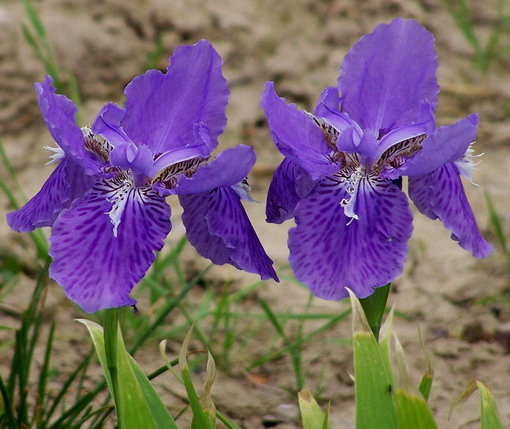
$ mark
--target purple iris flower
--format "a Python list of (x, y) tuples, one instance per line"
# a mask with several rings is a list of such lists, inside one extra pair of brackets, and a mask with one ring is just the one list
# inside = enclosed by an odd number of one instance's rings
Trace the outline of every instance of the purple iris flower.
[(436, 127), (434, 114), (439, 90), (435, 74), (437, 66), (433, 36), (414, 20), (396, 19), (387, 25), (379, 25), (372, 33), (361, 38), (344, 59), (337, 87), (325, 88), (313, 114), (301, 111), (277, 96), (272, 82), (267, 83), (261, 99), (275, 144), (285, 158), (276, 171), (269, 190), (266, 213), (268, 222), (279, 223), (294, 217), (297, 226), (289, 231), (290, 262), (297, 278), (306, 284), (317, 297), (336, 300), (348, 297), (345, 287), (350, 287), (360, 298), (372, 295), (374, 288), (391, 282), (402, 271), (412, 230), (412, 215), (406, 194), (402, 190), (402, 176), (409, 176), (409, 195), (418, 209), (432, 219), (440, 219), (460, 245), (477, 257), (487, 257), (493, 248), (481, 235), (463, 189), (460, 176), (471, 179), (473, 165), (471, 144), (476, 139), (478, 118), (474, 113), (452, 125)]
[(127, 100), (124, 109), (109, 102), (100, 112), (91, 128), (79, 128), (75, 122), (76, 107), (65, 96), (56, 94), (50, 77), (35, 86), (41, 111), (48, 128), (58, 147), (49, 149), (55, 152), (52, 159), (59, 164), (37, 195), (18, 211), (8, 214), (8, 224), (16, 231), (29, 231), (41, 226), (51, 226), (50, 253), (54, 260), (50, 268), (50, 276), (65, 288), (66, 295), (88, 312), (135, 304), (129, 292), (148, 270), (171, 228), (170, 208), (164, 197), (173, 194), (178, 195), (184, 210), (182, 218), (190, 241), (201, 254), (217, 264), (229, 263), (240, 269), (259, 274), (262, 279), (277, 278), (270, 259), (264, 251), (240, 201), (249, 198), (246, 176), (255, 162), (254, 149), (243, 145), (223, 151), (213, 160), (209, 160), (226, 123), (225, 112), (229, 91), (221, 70), (222, 59), (205, 39), (192, 46), (183, 46), (176, 49), (166, 74), (153, 69), (133, 80), (125, 89)]

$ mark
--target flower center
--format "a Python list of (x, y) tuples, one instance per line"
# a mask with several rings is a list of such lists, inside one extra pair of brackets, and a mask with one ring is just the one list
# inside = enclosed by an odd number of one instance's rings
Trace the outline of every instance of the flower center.
[(183, 175), (188, 178), (191, 178), (201, 166), (207, 164), (209, 158), (204, 158), (200, 157), (198, 158), (194, 158), (179, 162), (178, 162), (167, 167), (153, 179), (151, 183), (153, 184), (158, 182), (163, 184), (167, 189), (171, 189), (175, 187), (180, 176)]
[(110, 152), (113, 150), (113, 146), (106, 140), (99, 135), (95, 135), (89, 127), (83, 127), (81, 128), (84, 138), (84, 144), (86, 149), (90, 152), (96, 155), (101, 161), (105, 162), (109, 161)]

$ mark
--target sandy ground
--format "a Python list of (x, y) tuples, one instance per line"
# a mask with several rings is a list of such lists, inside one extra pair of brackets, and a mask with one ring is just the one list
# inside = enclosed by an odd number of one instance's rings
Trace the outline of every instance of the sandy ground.
[[(258, 100), (265, 80), (275, 80), (279, 93), (309, 110), (323, 88), (335, 82), (341, 60), (351, 45), (376, 25), (398, 16), (416, 18), (436, 36), (440, 64), (438, 77), (442, 90), (439, 101), (438, 122), (447, 124), (473, 111), (480, 112), (481, 124), (476, 151), (485, 153), (474, 180), (481, 186), (465, 185), (481, 228), (495, 245), (496, 239), (490, 230), (483, 190), (490, 191), (506, 228), (509, 224), (510, 196), (508, 169), (510, 158), (510, 71), (508, 38), (501, 41), (499, 58), (485, 74), (472, 67), (472, 51), (440, 0), (405, 1), (303, 0), (257, 0), (168, 1), (160, 0), (91, 0), (83, 3), (70, 0), (49, 0), (35, 3), (45, 23), (59, 64), (77, 77), (83, 100), (81, 115), (86, 124), (106, 100), (121, 101), (122, 88), (143, 69), (147, 56), (161, 39), (164, 54), (158, 64), (162, 68), (175, 46), (209, 38), (225, 60), (224, 72), (231, 88), (227, 130), (219, 142), (225, 147), (243, 142), (255, 146), (259, 159), (251, 177), (255, 198), (262, 202), (273, 170), (282, 159), (273, 147)], [(498, 248), (488, 260), (475, 260), (452, 241), (443, 226), (416, 213), (409, 257), (404, 273), (396, 281), (390, 301), (410, 319), (397, 318), (396, 327), (416, 377), (426, 368), (420, 337), (433, 357), (435, 376), (431, 402), (441, 428), (478, 428), (478, 399), (474, 396), (448, 419), (449, 406), (470, 378), (480, 378), (492, 389), (498, 401), (504, 426), (510, 427), (510, 359), (505, 348), (494, 340), (494, 332), (510, 319), (507, 292), (509, 277), (502, 253)], [(4, 0), (0, 5), (0, 135), (27, 195), (35, 193), (52, 169), (42, 166), (48, 154), (42, 147), (52, 143), (39, 116), (32, 83), (43, 78), (44, 71), (20, 32), (20, 22), (24, 20), (20, 2)], [(264, 366), (262, 382), (255, 383), (235, 366), (219, 374), (214, 391), (218, 408), (247, 428), (269, 427), (272, 417), (276, 428), (300, 428), (292, 390), (293, 376), (288, 357)], [(346, 320), (326, 335), (309, 344), (304, 354), (309, 389), (320, 391), (322, 400), (332, 399), (332, 421), (335, 428), (353, 428), (354, 392), (351, 379), (351, 349), (333, 342), (333, 338), (349, 338), (350, 323)], [(248, 210), (257, 231), (277, 267), (287, 264), (286, 232), (290, 225), (277, 226), (264, 223), (264, 204), (250, 204)], [(283, 281), (278, 285), (270, 281), (258, 291), (278, 311), (302, 311), (309, 295), (293, 282)], [(48, 300), (57, 310), (53, 315), (59, 323), (60, 348), (72, 354), (65, 341), (84, 337), (64, 326), (81, 312), (66, 303), (57, 286), (53, 287)], [(8, 230), (3, 214), (10, 208), (4, 196), (0, 196), (0, 239), (3, 247), (23, 257), (27, 239)], [(497, 20), (496, 7), (473, 5), (480, 39), (486, 40)], [(251, 284), (255, 278), (225, 267), (216, 267), (211, 276), (239, 279), (239, 284)], [(156, 344), (151, 344), (139, 357), (148, 369), (160, 365)], [(167, 379), (159, 381), (169, 403), (174, 403), (182, 392)], [(347, 304), (314, 300), (313, 311), (343, 311)], [(21, 281), (15, 294), (8, 297), (10, 307), (23, 308), (27, 297)], [(174, 210), (171, 242), (183, 232), (178, 210)], [(15, 326), (18, 321), (0, 310), (0, 324)], [(268, 341), (261, 335), (248, 350), (253, 354)], [(5, 370), (9, 353), (3, 349), (0, 370)], [(233, 360), (242, 362), (246, 355)]]

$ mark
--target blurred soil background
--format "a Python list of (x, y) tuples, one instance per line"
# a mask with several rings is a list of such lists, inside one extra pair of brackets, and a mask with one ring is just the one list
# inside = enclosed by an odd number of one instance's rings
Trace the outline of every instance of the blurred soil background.
[[(250, 178), (257, 202), (246, 206), (254, 226), (283, 279), (281, 283), (267, 282), (241, 303), (246, 312), (262, 313), (256, 297), (263, 297), (275, 312), (341, 313), (349, 304), (316, 299), (308, 306), (309, 293), (291, 280), (287, 262), (286, 234), (291, 222), (280, 225), (265, 224), (264, 208), (265, 193), (273, 172), (283, 157), (275, 150), (258, 101), (265, 81), (274, 80), (279, 94), (311, 111), (322, 89), (336, 81), (341, 61), (352, 44), (378, 24), (398, 17), (415, 18), (436, 36), (439, 61), (438, 79), (442, 90), (439, 98), (438, 123), (451, 123), (475, 111), (481, 118), (476, 152), (485, 153), (475, 174), (476, 185), (464, 184), (481, 228), (495, 247), (494, 255), (485, 260), (476, 260), (452, 241), (443, 226), (415, 212), (414, 232), (404, 273), (396, 280), (389, 300), (404, 317), (396, 317), (395, 329), (402, 342), (417, 383), (426, 367), (425, 348), (432, 357), (435, 376), (430, 402), (442, 428), (478, 428), (479, 407), (477, 394), (455, 410), (448, 421), (448, 410), (469, 379), (480, 378), (496, 395), (504, 426), (510, 428), (510, 276), (506, 260), (490, 224), (484, 192), (489, 192), (501, 217), (505, 235), (510, 237), (510, 30), (502, 34), (487, 70), (476, 67), (474, 51), (441, 0), (206, 0), (47, 0), (34, 2), (47, 31), (65, 82), (71, 73), (76, 78), (82, 102), (80, 113), (83, 125), (90, 123), (105, 101), (122, 101), (123, 87), (150, 63), (164, 69), (175, 46), (209, 38), (224, 60), (224, 72), (231, 89), (226, 132), (219, 139), (223, 148), (242, 143), (254, 146), (259, 158)], [(44, 166), (49, 153), (42, 147), (53, 144), (39, 114), (32, 83), (42, 80), (46, 72), (22, 34), (21, 23), (27, 21), (21, 1), (0, 0), (0, 137), (14, 166), (25, 195), (32, 196), (54, 168)], [(213, 390), (217, 408), (245, 428), (299, 428), (294, 372), (288, 354), (248, 371), (249, 363), (281, 342), (269, 324), (262, 324), (250, 339), (243, 338), (242, 318), (234, 342), (247, 342), (242, 351), (223, 363)], [(354, 428), (354, 400), (352, 350), (347, 341), (350, 336), (350, 318), (346, 318), (332, 329), (306, 342), (302, 355), (306, 386), (314, 392), (324, 407), (331, 398), (331, 420), (334, 428)], [(9, 231), (4, 216), (11, 208), (3, 193), (0, 197), (0, 269), (7, 258), (17, 257), (24, 264), (15, 288), (0, 304), (0, 325), (18, 327), (19, 315), (27, 304), (34, 280), (34, 252), (26, 235)], [(45, 321), (57, 321), (56, 342), (52, 364), (60, 373), (73, 368), (78, 357), (86, 353), (90, 343), (84, 328), (72, 320), (86, 315), (66, 300), (59, 287), (53, 284), (45, 300)], [(479, 40), (483, 46), (502, 18), (496, 0), (469, 3)], [(206, 278), (212, 284), (233, 280), (233, 291), (256, 282), (257, 278), (226, 267), (212, 267)], [(167, 373), (155, 381), (172, 411), (183, 407), (184, 389)], [(157, 342), (149, 342), (136, 357), (147, 372), (161, 365)], [(0, 332), (0, 370), (4, 375), (11, 357), (12, 332)], [(178, 204), (173, 202), (173, 230), (167, 240), (169, 247), (184, 234)], [(188, 246), (183, 256), (190, 271), (208, 264)], [(176, 357), (183, 336), (169, 340), (169, 356)], [(199, 286), (191, 293), (199, 304), (205, 291)], [(307, 320), (303, 328), (307, 333), (321, 323)], [(151, 311), (142, 300), (138, 308), (141, 313)], [(186, 414), (179, 421), (186, 428)], [(165, 324), (178, 323), (172, 317)]]

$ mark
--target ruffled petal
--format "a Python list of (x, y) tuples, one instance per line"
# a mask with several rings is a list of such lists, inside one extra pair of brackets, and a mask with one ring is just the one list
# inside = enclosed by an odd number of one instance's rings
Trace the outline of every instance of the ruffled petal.
[(92, 178), (84, 173), (83, 168), (68, 157), (64, 157), (36, 195), (22, 207), (18, 210), (7, 215), (7, 222), (12, 229), (21, 232), (28, 232), (40, 227), (52, 226), (59, 213), (65, 208), (69, 207), (73, 200), (84, 195), (86, 191), (90, 189), (92, 182)]
[(296, 227), (289, 231), (290, 262), (297, 279), (305, 283), (316, 296), (326, 299), (337, 300), (348, 296), (345, 286), (349, 288), (360, 298), (371, 295), (376, 287), (384, 285), (393, 280), (401, 273), (408, 249), (407, 243), (412, 231), (412, 216), (405, 194), (389, 182), (363, 179), (358, 184), (354, 210), (360, 218), (356, 220), (346, 216), (340, 204), (342, 200), (351, 198), (344, 185), (333, 179), (326, 179), (317, 185), (311, 193), (297, 204), (295, 211)]
[(294, 210), (297, 203), (311, 192), (315, 184), (305, 170), (286, 157), (278, 167), (275, 172), (268, 191), (266, 206), (266, 221), (272, 223), (280, 224), (286, 220), (291, 219), (294, 215)]
[(219, 187), (227, 187), (241, 182), (248, 174), (255, 163), (256, 158), (252, 147), (242, 145), (238, 145), (237, 147), (226, 150), (222, 152), (211, 162), (208, 165), (200, 167), (196, 173), (189, 178), (184, 175), (182, 175), (172, 193), (180, 195), (206, 192)]
[(78, 126), (75, 121), (75, 115), (77, 110), (73, 102), (63, 95), (57, 94), (55, 89), (52, 84), (53, 80), (48, 75), (44, 81), (35, 84), (35, 88), (41, 113), (49, 131), (54, 140), (67, 156), (77, 163), (83, 166), (87, 174), (95, 174), (99, 171), (100, 162), (90, 153), (85, 149), (83, 132)]
[(107, 103), (98, 114), (92, 127), (93, 133), (101, 136), (114, 146), (121, 144), (132, 143), (122, 128), (121, 123), (125, 113), (125, 110), (113, 103)]
[(304, 168), (313, 179), (324, 177), (333, 173), (338, 169), (328, 156), (331, 150), (327, 143), (321, 130), (308, 114), (298, 110), (294, 104), (286, 104), (285, 100), (277, 95), (272, 82), (266, 82), (265, 90), (261, 98), (261, 104), (266, 114), (274, 142), (280, 152), (297, 164)]
[[(54, 260), (50, 268), (50, 276), (64, 288), (66, 295), (86, 311), (91, 313), (102, 309), (132, 305), (136, 302), (128, 295), (135, 285), (143, 277), (155, 258), (155, 252), (160, 250), (171, 227), (170, 220), (170, 208), (163, 198), (149, 188), (132, 188), (124, 195), (117, 195), (119, 190), (126, 191), (123, 187), (119, 188), (104, 180), (97, 184), (81, 199), (75, 201), (71, 208), (63, 211), (54, 224), (50, 241), (50, 254)], [(114, 226), (108, 213), (112, 210), (112, 200), (123, 199), (121, 218), (118, 224), (117, 237), (113, 232)]]
[(228, 263), (239, 269), (249, 272), (259, 274), (263, 280), (272, 278), (278, 282), (278, 278), (272, 266), (272, 261), (265, 252), (250, 222), (238, 196), (230, 187), (215, 189), (209, 192), (190, 195), (181, 195), (179, 198), (184, 210), (182, 217), (187, 232), (187, 236), (190, 242), (202, 256), (208, 258), (214, 263), (220, 265)]
[(439, 90), (435, 75), (437, 64), (433, 36), (414, 20), (406, 20), (398, 18), (389, 23), (377, 26), (372, 33), (363, 37), (351, 49), (344, 59), (338, 83), (341, 95), (342, 110), (346, 112), (364, 129), (385, 133), (398, 127), (418, 121), (420, 103), (428, 103), (435, 107)]
[(477, 133), (478, 117), (476, 114), (471, 114), (466, 119), (457, 121), (455, 124), (444, 126), (439, 128), (422, 142), (423, 148), (416, 155), (411, 158), (400, 168), (396, 170), (396, 174), (400, 175), (417, 176), (427, 174), (439, 168), (445, 164), (452, 162), (462, 157), (468, 149), (470, 144), (476, 140)]
[(431, 173), (421, 176), (409, 177), (409, 194), (419, 211), (433, 219), (440, 219), (446, 228), (452, 232), (452, 239), (458, 241), (460, 246), (476, 257), (487, 257), (492, 251), (492, 247), (482, 236), (464, 191), (457, 167), (453, 163), (449, 163)]
[(222, 60), (209, 42), (204, 39), (194, 45), (177, 47), (172, 57), (166, 75), (157, 70), (150, 70), (134, 79), (126, 88), (125, 93), (127, 97), (126, 113), (122, 121), (122, 127), (133, 142), (138, 145), (145, 144), (156, 154), (182, 147), (193, 142), (194, 124), (203, 123), (207, 125), (215, 147), (217, 137), (221, 134), (226, 123), (225, 111), (229, 93), (227, 83), (222, 74)]

